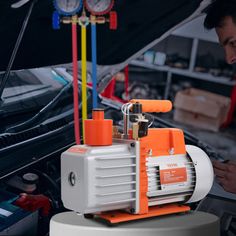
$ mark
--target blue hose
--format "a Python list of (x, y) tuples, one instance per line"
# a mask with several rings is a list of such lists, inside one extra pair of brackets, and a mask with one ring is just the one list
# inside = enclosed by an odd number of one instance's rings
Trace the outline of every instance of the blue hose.
[(93, 92), (93, 109), (97, 108), (98, 105), (97, 104), (98, 97), (97, 90), (97, 43), (96, 28), (96, 24), (91, 23), (92, 42), (92, 74)]

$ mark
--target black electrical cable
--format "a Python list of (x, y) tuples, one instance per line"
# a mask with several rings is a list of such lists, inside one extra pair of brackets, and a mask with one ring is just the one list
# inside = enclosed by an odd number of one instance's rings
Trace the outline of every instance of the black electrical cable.
[(60, 194), (60, 190), (61, 192), (59, 185), (47, 174), (43, 172), (36, 169), (34, 169), (33, 172), (34, 172), (48, 181), (48, 184), (49, 182), (51, 186), (56, 190), (57, 194), (61, 195)]
[(2, 97), (3, 91), (5, 87), (10, 74), (11, 69), (16, 57), (16, 55), (18, 51), (24, 35), (26, 29), (32, 12), (33, 8), (35, 4), (38, 0), (32, 0), (32, 2), (30, 6), (26, 16), (22, 25), (22, 27), (18, 36), (15, 46), (11, 55), (11, 57), (5, 73), (0, 86), (0, 98), (2, 102)]
[[(53, 109), (60, 101), (62, 97), (62, 95), (66, 94), (72, 87), (72, 82), (71, 82), (65, 86), (57, 95), (54, 99), (43, 108), (34, 116), (28, 120), (18, 125), (9, 128), (4, 132), (9, 133), (19, 132), (21, 131), (30, 128), (34, 125), (36, 125), (44, 119), (49, 115), (49, 111)], [(45, 115), (46, 113), (46, 117)]]
[[(54, 180), (46, 173), (37, 169), (33, 169), (33, 173), (35, 173), (37, 174), (43, 179), (47, 182), (47, 190), (49, 189), (49, 190), (48, 194), (50, 195), (49, 197), (51, 201), (52, 205), (54, 209), (59, 209), (61, 205), (62, 207), (63, 205), (61, 201), (61, 189), (59, 184)], [(56, 192), (51, 191), (51, 190), (52, 189), (48, 188), (48, 183), (55, 191)]]

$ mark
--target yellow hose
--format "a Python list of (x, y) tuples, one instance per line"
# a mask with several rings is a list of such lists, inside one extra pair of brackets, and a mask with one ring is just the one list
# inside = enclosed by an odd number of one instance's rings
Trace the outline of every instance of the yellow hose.
[(85, 139), (84, 119), (85, 121), (87, 118), (87, 87), (86, 89), (87, 83), (87, 57), (86, 53), (87, 49), (86, 42), (86, 26), (81, 26), (81, 45), (82, 55), (81, 59), (82, 63), (82, 115), (83, 133), (83, 138)]

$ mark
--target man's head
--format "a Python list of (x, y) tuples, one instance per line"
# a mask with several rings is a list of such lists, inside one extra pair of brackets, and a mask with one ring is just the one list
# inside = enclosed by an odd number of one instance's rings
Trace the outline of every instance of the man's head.
[(223, 47), (225, 51), (226, 57), (226, 61), (230, 64), (236, 63), (236, 0), (215, 0), (206, 11), (207, 15), (204, 24), (207, 29), (211, 29), (215, 28), (219, 38), (220, 43)]

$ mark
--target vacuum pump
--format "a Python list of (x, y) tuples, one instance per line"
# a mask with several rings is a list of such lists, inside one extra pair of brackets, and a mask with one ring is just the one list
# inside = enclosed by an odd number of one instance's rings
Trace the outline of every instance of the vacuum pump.
[(211, 162), (206, 153), (198, 147), (190, 145), (185, 145), (183, 130), (172, 128), (150, 128), (149, 113), (158, 112), (169, 112), (172, 108), (171, 101), (137, 100), (132, 100), (123, 106), (122, 110), (124, 118), (124, 128), (123, 133), (119, 133), (112, 125), (112, 120), (104, 120), (104, 111), (99, 109), (93, 110), (93, 119), (84, 121), (85, 133), (84, 145), (75, 145), (63, 153), (61, 159), (61, 166), (62, 200), (65, 207), (81, 214), (92, 214), (112, 223), (116, 223), (138, 219), (190, 211), (188, 203), (197, 202), (204, 198), (210, 190), (213, 182), (213, 170)]

